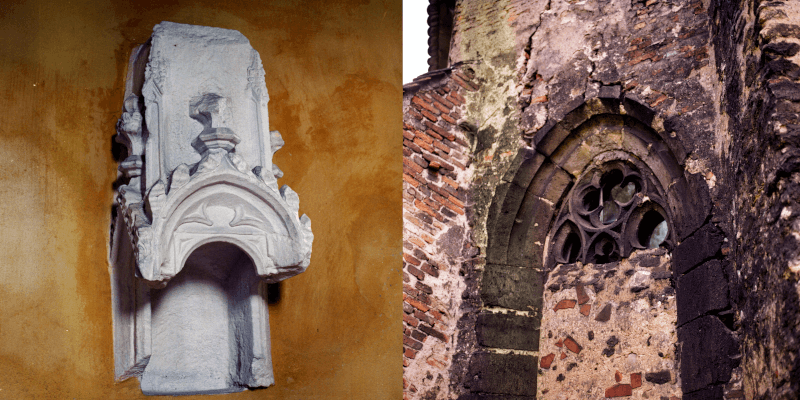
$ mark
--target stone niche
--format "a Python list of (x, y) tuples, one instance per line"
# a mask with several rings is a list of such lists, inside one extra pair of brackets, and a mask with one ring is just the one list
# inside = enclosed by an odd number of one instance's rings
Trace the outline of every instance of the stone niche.
[(116, 196), (110, 255), (114, 329), (115, 378), (139, 377), (143, 393), (151, 395), (206, 394), (234, 392), (274, 384), (265, 286), (303, 272), (309, 264), (313, 237), (308, 216), (298, 217), (299, 197), (286, 185), (278, 189), (277, 180), (283, 173), (272, 162), (272, 155), (284, 144), (279, 132), (268, 130), (268, 96), (260, 56), (241, 33), (231, 30), (163, 22), (155, 26), (149, 42), (133, 50), (128, 69), (123, 112), (117, 127), (117, 140), (128, 150), (119, 168), (122, 174)]

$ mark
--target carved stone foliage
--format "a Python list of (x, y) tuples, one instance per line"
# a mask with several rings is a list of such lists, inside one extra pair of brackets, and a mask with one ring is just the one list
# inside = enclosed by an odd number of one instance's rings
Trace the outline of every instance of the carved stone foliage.
[(656, 248), (662, 246), (672, 246), (672, 231), (663, 191), (644, 165), (637, 167), (631, 161), (613, 160), (591, 168), (582, 175), (567, 197), (557, 219), (555, 232), (551, 240), (551, 260), (556, 263), (572, 263), (576, 262), (600, 264), (618, 261), (629, 256), (633, 250)]
[[(131, 55), (122, 117), (117, 125), (117, 140), (129, 150), (119, 169), (127, 183), (118, 187), (116, 200), (117, 214), (112, 240), (112, 288), (114, 304), (116, 378), (142, 377), (142, 390), (148, 394), (224, 393), (273, 384), (268, 321), (263, 285), (299, 274), (309, 266), (313, 237), (308, 216), (298, 217), (299, 197), (289, 186), (278, 187), (276, 180), (284, 174), (272, 162), (272, 156), (284, 143), (279, 133), (268, 129), (267, 91), (261, 59), (245, 37), (236, 31), (163, 22), (155, 27), (153, 37)], [(226, 349), (206, 354), (205, 346), (185, 345), (187, 339)], [(206, 368), (187, 365), (187, 360), (202, 360)], [(188, 333), (181, 326), (209, 327)], [(175, 313), (191, 313), (188, 319), (172, 318)], [(217, 371), (213, 377), (204, 376), (205, 371)]]

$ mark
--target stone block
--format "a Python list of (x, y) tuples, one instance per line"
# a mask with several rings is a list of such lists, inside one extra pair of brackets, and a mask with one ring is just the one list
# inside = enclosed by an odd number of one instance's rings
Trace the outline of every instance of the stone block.
[(683, 391), (687, 393), (703, 389), (715, 384), (726, 383), (730, 380), (731, 372), (736, 363), (732, 357), (738, 353), (738, 342), (731, 331), (715, 316), (705, 316), (696, 319), (678, 328), (678, 339), (681, 344), (681, 364), (680, 373)]
[(729, 292), (727, 279), (723, 272), (723, 263), (718, 260), (710, 260), (682, 276), (677, 281), (678, 324), (682, 325), (691, 320), (710, 312), (722, 310), (729, 307)]
[(481, 296), (486, 306), (497, 306), (516, 310), (527, 311), (541, 308), (542, 296), (542, 272), (529, 268), (523, 268), (511, 266), (488, 264), (484, 271), (481, 290)]
[(716, 225), (709, 223), (702, 227), (676, 247), (673, 256), (674, 261), (675, 275), (679, 276), (686, 273), (706, 260), (713, 257), (720, 251), (725, 237), (724, 234)]
[(537, 318), (511, 314), (492, 313), (484, 312), (478, 315), (476, 323), (476, 333), (479, 344), (486, 347), (497, 348), (534, 351), (538, 349), (539, 339), (539, 322)]
[(605, 86), (605, 85), (600, 87), (598, 96), (596, 97), (603, 99), (619, 99), (621, 96), (621, 85), (615, 85)]
[(516, 354), (476, 353), (471, 358), (465, 385), (473, 392), (492, 394), (500, 394), (522, 396), (536, 396), (536, 380), (538, 368), (538, 357)]
[(710, 387), (704, 388), (700, 390), (689, 392), (684, 391), (683, 400), (724, 400), (724, 387), (721, 385), (716, 385)]
[(556, 165), (551, 163), (544, 163), (538, 171), (531, 185), (528, 189), (526, 196), (535, 196), (540, 197), (554, 203), (558, 202), (573, 183), (571, 175)]
[(626, 93), (622, 102), (627, 114), (632, 116), (644, 124), (650, 126), (655, 115), (655, 111), (641, 102), (636, 96), (631, 93)]
[(528, 194), (524, 199), (514, 219), (508, 242), (507, 264), (523, 267), (541, 267), (543, 263), (544, 244), (546, 240), (547, 230), (555, 212), (552, 203), (536, 196)]
[(458, 397), (457, 400), (536, 400), (536, 396), (514, 396), (502, 395), (479, 393), (467, 393), (469, 394), (464, 394)]
[(513, 221), (524, 193), (524, 189), (511, 183), (499, 183), (496, 188), (494, 196), (488, 212), (487, 224), (486, 228), (488, 236), (488, 240), (486, 252), (487, 263), (506, 264), (509, 236), (513, 225)]
[(686, 174), (686, 179), (677, 179), (667, 190), (669, 207), (672, 215), (677, 240), (682, 241), (697, 230), (706, 220), (711, 211), (712, 204), (708, 190), (707, 184), (701, 174)]

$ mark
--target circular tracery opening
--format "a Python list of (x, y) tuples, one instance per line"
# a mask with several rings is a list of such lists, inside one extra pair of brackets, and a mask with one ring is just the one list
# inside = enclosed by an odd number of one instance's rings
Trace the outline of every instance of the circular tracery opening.
[(568, 263), (579, 261), (586, 263), (611, 263), (628, 256), (633, 249), (656, 248), (670, 243), (669, 219), (664, 206), (662, 191), (646, 167), (637, 167), (631, 162), (615, 160), (591, 169), (581, 177), (569, 195), (557, 219), (556, 232), (551, 241), (554, 245), (553, 262)]

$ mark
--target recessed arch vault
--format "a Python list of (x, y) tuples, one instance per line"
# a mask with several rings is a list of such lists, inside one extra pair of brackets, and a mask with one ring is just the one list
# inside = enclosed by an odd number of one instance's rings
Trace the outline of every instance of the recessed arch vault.
[[(629, 217), (637, 223), (645, 221), (649, 230), (662, 217), (669, 223), (670, 249), (697, 231), (706, 221), (711, 206), (706, 183), (701, 176), (686, 173), (683, 164), (686, 152), (673, 133), (665, 132), (655, 120), (653, 111), (646, 106), (626, 97), (618, 99), (593, 98), (586, 101), (556, 122), (549, 122), (539, 131), (525, 139), (529, 146), (521, 148), (495, 191), (487, 217), (487, 237), (486, 262), (480, 292), (486, 314), (498, 309), (541, 320), (544, 311), (543, 303), (551, 313), (554, 306), (552, 299), (543, 299), (548, 272), (556, 264), (550, 244), (555, 235), (582, 248), (590, 238), (576, 230), (574, 225), (557, 222), (569, 196), (587, 174), (600, 166), (616, 163), (629, 165), (653, 183), (652, 190), (660, 196), (661, 201), (630, 212)], [(580, 298), (584, 290), (573, 285), (569, 286), (569, 297), (579, 297), (573, 302), (560, 303), (554, 307), (575, 307), (571, 312), (599, 318), (603, 304), (590, 304)], [(547, 338), (549, 331), (531, 333), (555, 343), (558, 338)], [(574, 250), (571, 246), (555, 249), (569, 256)], [(553, 359), (540, 352), (542, 367)], [(646, 272), (629, 276), (630, 281), (649, 276)], [(658, 257), (663, 266), (670, 256), (662, 252)], [(672, 277), (659, 272), (662, 286)], [(641, 235), (634, 233), (631, 238), (638, 244)], [(481, 368), (476, 363), (472, 363), (476, 371)], [(623, 258), (632, 250), (629, 245)], [(591, 340), (584, 336), (580, 342)], [(582, 349), (574, 346), (576, 353)], [(560, 291), (566, 293), (563, 284)]]
[(541, 267), (544, 261), (545, 243), (559, 207), (577, 179), (593, 160), (605, 153), (622, 152), (634, 157), (649, 167), (664, 190), (668, 208), (674, 223), (677, 240), (685, 238), (697, 229), (705, 220), (710, 203), (704, 181), (698, 176), (685, 174), (681, 163), (684, 150), (674, 138), (651, 127), (652, 117), (641, 111), (647, 107), (629, 100), (603, 99), (595, 98), (584, 103), (568, 114), (558, 123), (548, 124), (528, 140), (531, 146), (520, 149), (512, 165), (498, 186), (491, 204), (487, 221), (487, 263), (526, 267)]

